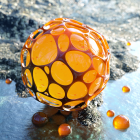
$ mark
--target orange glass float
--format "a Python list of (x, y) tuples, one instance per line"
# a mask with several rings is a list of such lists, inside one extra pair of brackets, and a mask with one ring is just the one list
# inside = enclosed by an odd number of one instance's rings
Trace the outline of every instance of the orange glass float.
[(23, 47), (21, 51), (21, 55), (22, 79), (25, 86), (28, 92), (37, 100), (43, 103), (51, 106), (56, 107), (61, 110), (69, 111), (73, 111), (80, 110), (86, 108), (90, 101), (98, 95), (105, 87), (109, 78), (110, 70), (109, 66), (110, 54), (110, 50), (106, 40), (102, 35), (88, 26), (79, 22), (78, 21), (66, 18), (57, 18), (47, 23), (42, 27), (31, 34), (28, 38)]

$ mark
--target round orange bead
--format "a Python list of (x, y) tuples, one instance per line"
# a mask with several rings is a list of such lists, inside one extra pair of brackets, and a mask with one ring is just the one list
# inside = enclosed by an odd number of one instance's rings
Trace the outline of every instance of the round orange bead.
[(121, 130), (125, 130), (125, 129), (129, 128), (130, 124), (129, 118), (124, 115), (119, 115), (115, 117), (113, 121), (113, 125), (115, 129)]
[(129, 42), (127, 42), (127, 46), (130, 46), (132, 44)]
[(124, 92), (129, 92), (130, 90), (131, 89), (127, 86), (123, 86), (122, 89), (123, 92), (126, 93)]
[(115, 114), (116, 113), (112, 110), (108, 110), (107, 113), (108, 118), (109, 117), (113, 117)]
[(34, 114), (32, 118), (32, 120), (33, 124), (37, 126), (41, 126), (45, 125), (48, 121), (48, 118), (46, 114), (42, 112), (38, 112)]
[(12, 81), (13, 80), (9, 78), (8, 77), (5, 81), (6, 84), (10, 84)]
[(65, 123), (63, 124), (61, 124), (58, 129), (59, 136), (65, 136), (69, 135), (72, 131), (71, 127), (69, 127), (71, 126)]

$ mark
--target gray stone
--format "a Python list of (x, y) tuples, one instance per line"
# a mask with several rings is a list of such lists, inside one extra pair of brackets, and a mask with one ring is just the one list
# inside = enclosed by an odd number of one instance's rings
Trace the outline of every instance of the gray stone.
[(14, 43), (9, 46), (9, 47), (11, 51), (11, 52), (15, 53), (20, 51), (19, 45), (16, 43)]
[(89, 104), (88, 107), (80, 111), (79, 112), (78, 116), (78, 120), (82, 125), (89, 126), (94, 125), (94, 127), (96, 127), (100, 124), (101, 120), (100, 116), (101, 118), (99, 111), (98, 113), (97, 107), (101, 106), (101, 105), (103, 102), (102, 97), (102, 93), (101, 93), (95, 97)]

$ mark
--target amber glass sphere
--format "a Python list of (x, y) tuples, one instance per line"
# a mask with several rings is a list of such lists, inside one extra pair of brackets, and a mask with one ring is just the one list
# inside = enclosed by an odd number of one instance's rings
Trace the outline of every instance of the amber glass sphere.
[(13, 79), (7, 78), (5, 81), (6, 84), (11, 84), (12, 80)]
[(42, 112), (38, 112), (34, 114), (32, 118), (32, 121), (34, 125), (39, 126), (43, 126), (48, 122), (48, 118), (46, 114)]
[(96, 97), (105, 87), (107, 82), (109, 79), (110, 67), (109, 69), (110, 50), (106, 40), (102, 35), (88, 26), (79, 22), (78, 21), (66, 18), (57, 18), (47, 23), (42, 27), (37, 30), (30, 35), (24, 45), (21, 51), (21, 55), (22, 79), (25, 86), (28, 92), (37, 100), (43, 103), (51, 106), (56, 107), (61, 110), (70, 111), (74, 111), (84, 109), (92, 99)]
[(69, 135), (72, 131), (71, 127), (69, 127), (71, 126), (65, 123), (63, 124), (61, 124), (58, 129), (59, 136), (63, 136), (61, 137)]
[(128, 86), (124, 86), (123, 85), (122, 90), (125, 94), (126, 92), (130, 92), (130, 88)]
[(115, 117), (113, 121), (113, 124), (114, 128), (118, 129), (119, 130), (124, 130), (128, 128), (129, 128), (130, 124), (130, 122), (128, 118), (129, 117), (127, 117), (124, 115), (119, 115)]
[(106, 114), (107, 114), (108, 117), (114, 117), (115, 113), (113, 110), (108, 110)]

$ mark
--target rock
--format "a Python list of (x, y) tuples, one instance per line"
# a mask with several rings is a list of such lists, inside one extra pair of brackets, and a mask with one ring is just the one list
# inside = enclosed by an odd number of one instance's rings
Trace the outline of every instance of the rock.
[(79, 123), (83, 125), (88, 126), (94, 125), (94, 127), (100, 124), (101, 122), (100, 114), (98, 110), (97, 111), (97, 107), (101, 106), (101, 105), (103, 102), (102, 97), (102, 93), (101, 93), (95, 97), (89, 104), (88, 107), (78, 112), (78, 119)]
[(80, 111), (79, 110), (78, 119), (79, 123), (83, 124), (81, 125), (89, 126), (94, 125), (94, 127), (97, 123), (101, 122), (101, 118), (99, 117), (101, 117), (99, 112), (97, 111), (97, 107), (92, 107), (94, 106), (90, 105), (88, 107)]
[(18, 44), (16, 43), (14, 43), (9, 46), (10, 50), (14, 53), (16, 52), (20, 52), (20, 49)]
[(111, 64), (110, 69), (110, 80), (115, 80), (120, 78), (126, 73), (124, 71), (116, 67), (113, 67)]
[(18, 42), (20, 40), (21, 42), (25, 42), (28, 37), (30, 34), (32, 32), (38, 28), (39, 28), (39, 25), (37, 21), (30, 19), (29, 18), (25, 16), (19, 17), (10, 16), (5, 14), (1, 12), (0, 13), (0, 21), (1, 27), (0, 27), (2, 31), (0, 34), (6, 39), (6, 38), (10, 39), (12, 38), (16, 38)]
[(133, 55), (129, 53), (129, 50), (125, 43), (121, 41), (108, 41), (109, 46), (111, 50), (110, 68), (110, 80), (115, 80), (121, 78), (125, 73), (130, 72), (137, 70), (139, 63), (139, 61), (136, 56), (133, 56)]
[(122, 63), (122, 70), (125, 72), (131, 72), (137, 70), (139, 63), (138, 59), (131, 54), (127, 52), (123, 53), (124, 52), (116, 54), (115, 55)]
[[(24, 90), (25, 92), (25, 86), (23, 84), (22, 80), (18, 80), (18, 82), (16, 82), (16, 92), (19, 94), (23, 92)], [(26, 94), (27, 94), (27, 93), (26, 92)], [(29, 93), (28, 92), (28, 94), (29, 94)], [(25, 94), (24, 93), (24, 95), (25, 95)]]

